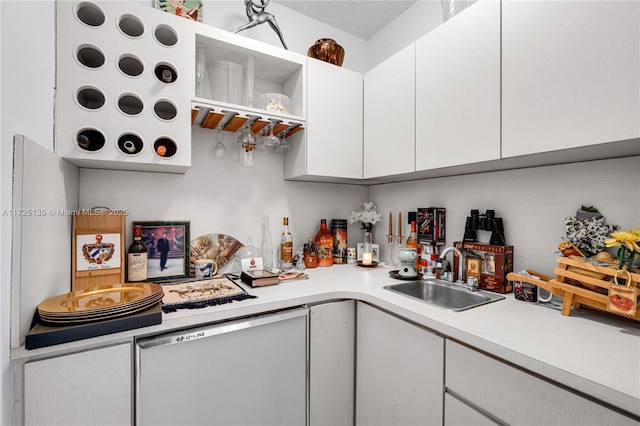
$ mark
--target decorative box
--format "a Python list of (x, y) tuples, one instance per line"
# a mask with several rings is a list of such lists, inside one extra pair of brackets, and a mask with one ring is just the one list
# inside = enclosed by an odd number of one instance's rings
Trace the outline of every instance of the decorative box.
[[(481, 243), (469, 242), (454, 242), (454, 246), (459, 249), (465, 251), (469, 260), (465, 266), (465, 272), (471, 267), (475, 273), (479, 267), (479, 288), (485, 290), (501, 293), (507, 293), (513, 291), (513, 285), (507, 278), (507, 274), (513, 271), (513, 246), (500, 246)], [(458, 271), (459, 259), (456, 255), (454, 262), (454, 271)]]
[(437, 246), (444, 246), (446, 243), (446, 231), (445, 227), (446, 223), (446, 208), (431, 207), (429, 208), (418, 208), (417, 216), (418, 238), (419, 242), (426, 245)]

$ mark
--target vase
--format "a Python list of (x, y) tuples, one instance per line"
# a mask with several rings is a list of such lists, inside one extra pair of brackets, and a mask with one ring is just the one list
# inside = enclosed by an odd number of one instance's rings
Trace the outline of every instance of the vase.
[(341, 66), (343, 62), (345, 54), (344, 48), (338, 44), (335, 40), (328, 38), (324, 38), (316, 41), (314, 45), (309, 48), (307, 54), (310, 57), (339, 66)]

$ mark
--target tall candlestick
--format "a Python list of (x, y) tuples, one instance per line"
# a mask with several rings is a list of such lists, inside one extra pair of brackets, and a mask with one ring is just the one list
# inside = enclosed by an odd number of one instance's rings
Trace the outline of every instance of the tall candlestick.
[(397, 234), (398, 240), (398, 244), (401, 245), (402, 243), (402, 214), (400, 211), (398, 214), (398, 236)]
[(391, 211), (389, 214), (389, 226), (388, 224), (389, 229), (387, 237), (388, 237), (388, 243), (391, 244), (392, 244), (393, 234), (392, 215)]

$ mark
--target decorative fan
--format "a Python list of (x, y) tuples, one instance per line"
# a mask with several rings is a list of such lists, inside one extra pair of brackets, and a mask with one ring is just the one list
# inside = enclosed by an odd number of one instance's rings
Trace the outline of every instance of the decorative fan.
[(195, 261), (201, 259), (212, 259), (217, 263), (219, 271), (225, 265), (239, 249), (243, 247), (242, 243), (230, 236), (222, 234), (206, 234), (198, 237), (190, 241), (190, 277), (195, 277)]

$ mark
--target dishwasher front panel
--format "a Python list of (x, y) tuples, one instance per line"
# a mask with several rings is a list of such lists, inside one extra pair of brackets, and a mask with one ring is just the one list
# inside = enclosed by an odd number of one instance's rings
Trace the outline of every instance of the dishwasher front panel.
[(307, 423), (307, 350), (308, 308), (289, 311), (203, 327), (137, 341), (136, 420), (138, 425), (303, 425)]

